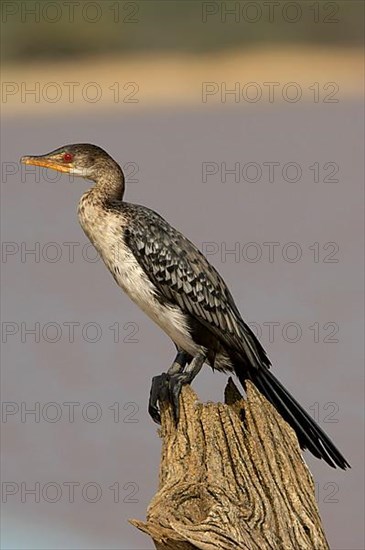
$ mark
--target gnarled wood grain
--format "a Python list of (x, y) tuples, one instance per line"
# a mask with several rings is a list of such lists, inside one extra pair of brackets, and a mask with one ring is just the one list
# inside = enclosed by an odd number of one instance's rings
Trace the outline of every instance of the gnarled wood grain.
[(315, 497), (313, 480), (303, 460), (294, 432), (251, 383), (247, 382), (247, 397), (245, 401), (230, 378), (225, 391), (225, 403), (199, 403), (193, 390), (188, 386), (184, 387), (181, 396), (181, 414), (179, 424), (175, 427), (170, 406), (166, 404), (162, 408), (162, 450), (159, 489), (148, 508), (146, 522), (132, 520), (134, 525), (151, 536), (158, 550), (270, 550), (325, 550), (329, 548), (322, 528)]

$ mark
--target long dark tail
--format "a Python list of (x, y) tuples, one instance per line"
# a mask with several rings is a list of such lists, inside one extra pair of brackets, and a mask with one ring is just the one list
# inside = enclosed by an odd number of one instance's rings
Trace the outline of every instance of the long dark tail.
[(316, 457), (320, 459), (324, 459), (330, 466), (345, 469), (351, 466), (346, 460), (324, 432), (311, 417), (291, 395), (267, 367), (250, 368), (248, 373), (240, 364), (235, 371), (242, 385), (245, 386), (245, 379), (250, 379), (260, 391), (277, 410), (295, 431), (300, 445), (302, 449), (307, 449)]

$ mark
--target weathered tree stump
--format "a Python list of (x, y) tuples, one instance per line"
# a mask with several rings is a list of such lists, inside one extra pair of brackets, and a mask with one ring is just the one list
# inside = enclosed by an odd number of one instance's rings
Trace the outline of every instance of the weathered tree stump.
[(180, 398), (181, 410), (179, 424), (175, 427), (170, 405), (163, 405), (161, 413), (162, 452), (160, 470), (159, 490), (148, 507), (147, 522), (132, 519), (131, 523), (152, 537), (157, 550), (257, 550), (324, 550), (329, 548), (321, 524), (316, 501), (314, 484), (310, 473), (302, 458), (295, 433), (251, 383), (247, 382), (247, 400), (243, 398), (230, 378), (225, 391), (225, 403), (199, 403), (193, 390), (188, 386), (184, 387)]

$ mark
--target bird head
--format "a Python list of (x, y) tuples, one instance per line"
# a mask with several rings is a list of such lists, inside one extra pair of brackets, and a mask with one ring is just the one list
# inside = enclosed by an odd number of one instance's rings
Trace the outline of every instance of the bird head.
[(105, 151), (96, 145), (88, 144), (74, 144), (70, 145), (66, 145), (46, 154), (37, 156), (22, 156), (21, 163), (29, 165), (39, 166), (52, 169), (60, 172), (67, 173), (92, 180), (96, 180), (101, 171), (113, 165), (115, 167), (116, 163)]

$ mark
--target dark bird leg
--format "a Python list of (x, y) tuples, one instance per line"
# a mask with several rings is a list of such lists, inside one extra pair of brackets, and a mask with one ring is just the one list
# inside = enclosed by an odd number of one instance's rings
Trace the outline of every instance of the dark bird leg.
[(177, 425), (179, 418), (180, 407), (179, 402), (179, 398), (183, 385), (191, 383), (200, 371), (207, 357), (207, 350), (202, 351), (197, 355), (196, 355), (183, 372), (171, 375), (169, 379), (169, 391), (175, 419)]
[(151, 386), (148, 411), (155, 422), (160, 423), (160, 415), (157, 404), (163, 401), (169, 400), (172, 405), (176, 422), (177, 424), (179, 417), (179, 398), (183, 385), (191, 383), (201, 369), (206, 359), (207, 354), (206, 350), (202, 350), (198, 355), (193, 358), (184, 371), (184, 367), (191, 357), (183, 351), (179, 351), (173, 363), (168, 372), (157, 376), (153, 377)]
[(191, 356), (185, 352), (181, 350), (178, 350), (178, 352), (175, 358), (173, 363), (167, 371), (169, 375), (172, 375), (178, 373), (183, 372), (184, 368), (191, 358)]
[(169, 400), (169, 377), (179, 373), (183, 372), (186, 364), (189, 361), (190, 357), (187, 353), (179, 349), (173, 363), (167, 371), (169, 372), (153, 377), (150, 392), (148, 410), (151, 417), (156, 423), (160, 423), (160, 415), (158, 407), (158, 401)]

